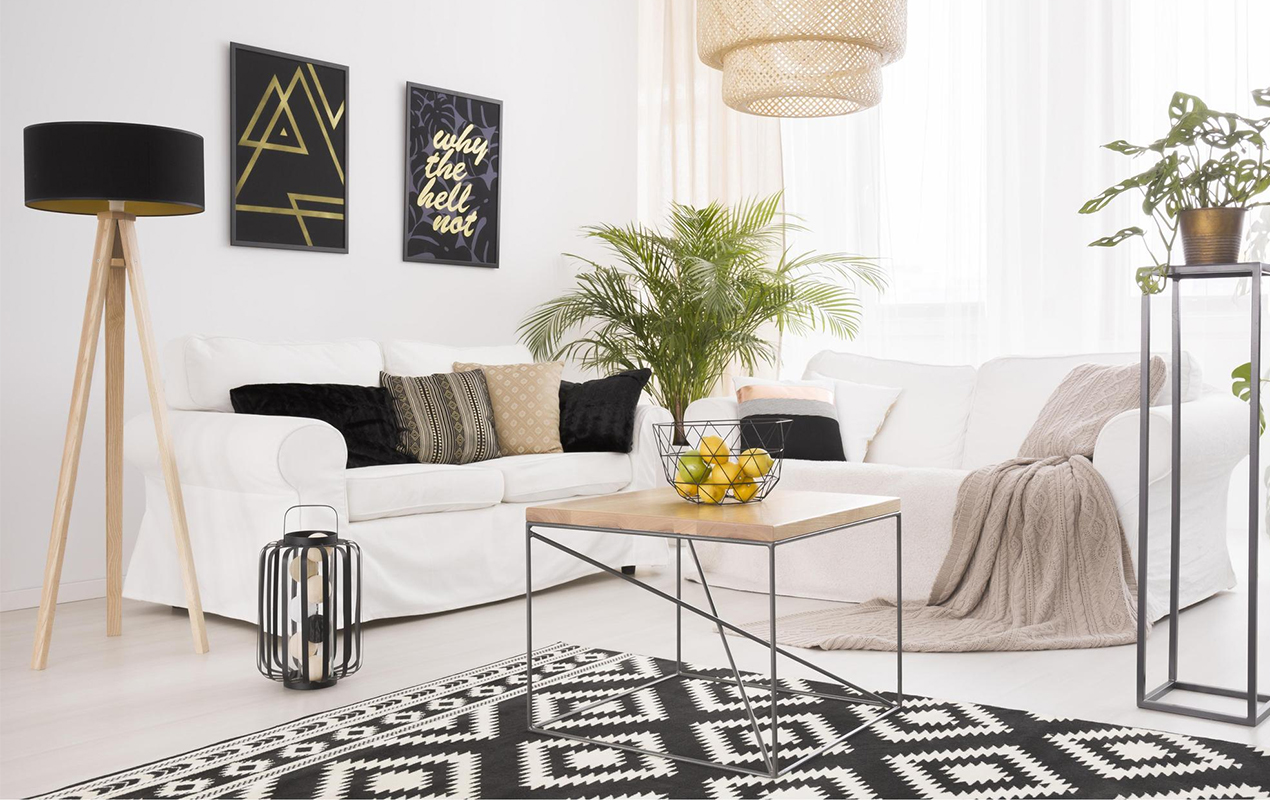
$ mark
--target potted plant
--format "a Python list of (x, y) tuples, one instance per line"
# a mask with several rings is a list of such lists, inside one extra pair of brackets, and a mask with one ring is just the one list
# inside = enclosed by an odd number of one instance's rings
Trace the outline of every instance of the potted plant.
[[(1119, 139), (1103, 147), (1131, 157), (1152, 153), (1158, 158), (1149, 168), (1110, 187), (1080, 208), (1082, 215), (1100, 211), (1119, 195), (1136, 190), (1142, 195), (1142, 210), (1151, 218), (1162, 249), (1158, 252), (1146, 245), (1155, 266), (1138, 270), (1137, 281), (1145, 293), (1156, 293), (1164, 288), (1174, 244), (1180, 229), (1187, 264), (1231, 263), (1238, 259), (1247, 209), (1267, 203), (1251, 201), (1270, 187), (1270, 164), (1266, 138), (1270, 117), (1252, 118), (1211, 109), (1196, 96), (1175, 92), (1169, 106), (1170, 129), (1165, 136), (1144, 147)], [(1091, 246), (1110, 247), (1136, 237), (1147, 238), (1144, 229), (1134, 226), (1091, 242)], [(1270, 87), (1252, 93), (1255, 105), (1270, 108)]]
[(773, 324), (777, 332), (825, 331), (849, 339), (857, 333), (862, 311), (856, 291), (860, 282), (881, 289), (885, 279), (875, 259), (846, 254), (793, 253), (785, 244), (785, 233), (803, 229), (780, 212), (780, 193), (766, 198), (748, 200), (730, 207), (715, 203), (702, 207), (673, 204), (664, 231), (633, 223), (625, 226), (602, 225), (585, 228), (585, 236), (600, 240), (616, 261), (609, 265), (566, 253), (582, 265), (574, 289), (535, 308), (520, 325), (520, 335), (537, 359), (575, 358), (582, 366), (606, 372), (646, 367), (653, 372), (648, 389), (655, 401), (670, 410), (680, 432), (687, 404), (708, 395), (728, 366), (736, 361), (747, 370), (775, 362), (779, 352), (763, 329)]

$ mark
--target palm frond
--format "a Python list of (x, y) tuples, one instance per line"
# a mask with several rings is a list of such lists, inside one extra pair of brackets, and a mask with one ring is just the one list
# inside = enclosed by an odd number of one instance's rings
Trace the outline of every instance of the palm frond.
[(664, 230), (634, 224), (589, 226), (583, 234), (601, 242), (614, 259), (612, 264), (570, 255), (580, 266), (573, 289), (533, 309), (520, 324), (519, 334), (536, 358), (572, 358), (586, 368), (608, 371), (646, 366), (654, 372), (648, 391), (680, 419), (687, 403), (706, 395), (729, 365), (737, 362), (748, 372), (775, 361), (779, 353), (762, 332), (769, 322), (790, 333), (826, 332), (849, 339), (858, 333), (863, 309), (856, 293), (863, 285), (883, 290), (887, 277), (875, 259), (844, 253), (792, 253), (784, 243), (789, 232), (805, 230), (796, 216), (782, 211), (780, 194), (726, 206), (716, 202), (700, 207), (672, 203)]

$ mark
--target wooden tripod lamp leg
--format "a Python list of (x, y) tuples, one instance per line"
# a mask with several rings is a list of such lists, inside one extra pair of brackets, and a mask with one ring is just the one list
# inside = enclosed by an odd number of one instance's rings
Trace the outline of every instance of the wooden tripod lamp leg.
[(126, 275), (120, 238), (116, 233), (106, 282), (105, 305), (105, 341), (106, 471), (106, 586), (107, 636), (119, 636), (122, 632), (122, 560), (124, 379), (125, 370), (124, 347), (126, 296)]
[(115, 234), (115, 220), (99, 216), (91, 273), (82, 327), (59, 479), (31, 663), (32, 669), (41, 670), (46, 668), (76, 480), (84, 427), (98, 340), (100, 332), (107, 278)]
[(182, 493), (168, 421), (166, 401), (162, 384), (136, 237), (135, 224), (132, 219), (122, 218), (117, 222), (140, 342), (159, 452), (169, 503), (169, 508), (185, 590), (195, 652), (204, 654), (209, 649), (201, 601), (190, 543)]

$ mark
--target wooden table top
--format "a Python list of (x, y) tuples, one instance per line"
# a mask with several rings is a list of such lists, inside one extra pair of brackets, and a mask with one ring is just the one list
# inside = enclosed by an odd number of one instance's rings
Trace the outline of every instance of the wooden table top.
[(680, 498), (672, 488), (661, 488), (583, 498), (526, 508), (526, 522), (688, 535), (723, 539), (774, 542), (901, 511), (897, 497), (774, 489), (764, 501), (741, 504), (709, 505), (692, 503)]

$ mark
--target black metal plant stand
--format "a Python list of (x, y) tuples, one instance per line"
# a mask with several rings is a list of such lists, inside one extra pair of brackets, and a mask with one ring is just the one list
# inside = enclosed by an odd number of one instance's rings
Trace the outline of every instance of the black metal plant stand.
[[(1141, 310), (1141, 366), (1138, 540), (1138, 611), (1136, 696), (1137, 707), (1255, 727), (1270, 715), (1270, 696), (1257, 693), (1258, 631), (1259, 457), (1259, 423), (1261, 359), (1260, 347), (1261, 327), (1260, 299), (1262, 275), (1270, 275), (1270, 264), (1257, 262), (1215, 265), (1177, 266), (1170, 269), (1172, 300), (1171, 382), (1172, 386), (1171, 500), (1168, 679), (1148, 692), (1146, 680), (1146, 650), (1149, 452), (1148, 437), (1148, 383), (1150, 355), (1150, 296), (1143, 294)], [(1180, 537), (1181, 383), (1180, 284), (1183, 280), (1250, 277), (1251, 285), (1251, 394), (1249, 400), (1249, 460), (1247, 662), (1247, 689), (1230, 689), (1183, 681), (1178, 678)], [(1229, 714), (1160, 700), (1175, 689), (1242, 700), (1247, 704), (1246, 715)]]

